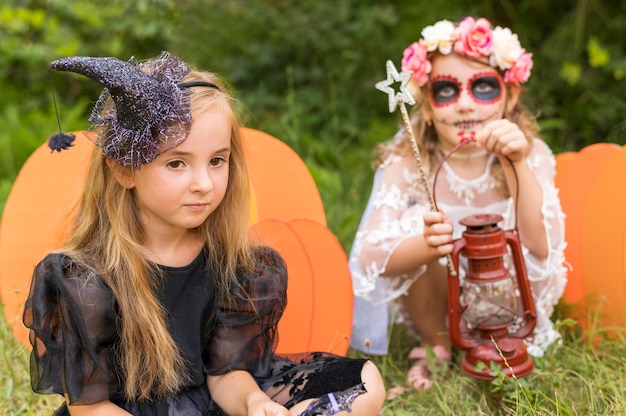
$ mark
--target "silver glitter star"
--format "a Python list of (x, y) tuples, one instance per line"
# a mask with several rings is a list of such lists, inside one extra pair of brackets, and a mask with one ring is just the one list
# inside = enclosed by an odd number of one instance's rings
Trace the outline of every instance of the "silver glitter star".
[[(409, 82), (413, 72), (404, 72), (398, 73), (392, 61), (388, 60), (386, 64), (387, 79), (379, 82), (374, 85), (379, 90), (388, 94), (389, 110), (390, 112), (394, 112), (397, 105), (402, 102), (411, 105), (415, 104), (415, 100), (407, 89), (407, 85)], [(397, 93), (391, 85), (396, 82), (400, 82), (400, 92)]]

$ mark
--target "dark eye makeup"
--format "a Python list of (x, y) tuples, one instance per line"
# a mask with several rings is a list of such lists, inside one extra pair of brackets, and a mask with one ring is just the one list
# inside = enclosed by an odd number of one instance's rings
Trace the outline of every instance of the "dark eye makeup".
[(432, 83), (431, 87), (432, 93), (432, 97), (434, 102), (440, 104), (444, 104), (449, 103), (455, 100), (459, 95), (460, 91), (460, 87), (457, 83), (450, 80), (440, 80)]
[(477, 102), (485, 104), (490, 103), (500, 98), (502, 93), (502, 86), (499, 78), (493, 75), (486, 75), (476, 74), (478, 75), (469, 81), (469, 91), (472, 97), (474, 97)]
[[(491, 104), (501, 98), (503, 89), (501, 79), (499, 76), (490, 72), (482, 72), (477, 74), (467, 82), (467, 91), (475, 102), (479, 104)], [(451, 76), (444, 75), (432, 80), (430, 88), (431, 94), (431, 101), (436, 106), (446, 106), (452, 104), (459, 98), (463, 87), (457, 79)]]

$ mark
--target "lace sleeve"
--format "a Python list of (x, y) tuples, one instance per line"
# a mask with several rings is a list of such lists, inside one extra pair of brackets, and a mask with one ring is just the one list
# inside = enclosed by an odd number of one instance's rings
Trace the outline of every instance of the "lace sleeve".
[(97, 277), (87, 278), (85, 272), (71, 263), (68, 257), (58, 254), (50, 254), (36, 266), (23, 317), (24, 325), (30, 329), (30, 340), (33, 349), (31, 355), (31, 383), (34, 391), (43, 394), (67, 394), (71, 405), (87, 405), (109, 399), (120, 390), (115, 373), (114, 346), (117, 338), (114, 302), (111, 293)]
[[(392, 156), (376, 171), (373, 189), (354, 241), (350, 259), (355, 295), (370, 299), (373, 291), (382, 291), (383, 301), (393, 299), (405, 293), (416, 278), (424, 271), (422, 267), (411, 275), (406, 274), (378, 279), (384, 273), (389, 259), (399, 245), (408, 238), (423, 233), (422, 215), (429, 210), (428, 198), (420, 185), (421, 181), (415, 165), (415, 160), (409, 157)], [(378, 280), (384, 280), (384, 284), (376, 286)]]
[[(560, 338), (550, 320), (554, 307), (562, 295), (567, 281), (567, 271), (564, 265), (565, 260), (564, 255), (565, 243), (564, 239), (565, 231), (564, 215), (554, 180), (556, 163), (554, 155), (548, 146), (539, 139), (535, 139), (532, 152), (527, 161), (539, 182), (543, 191), (542, 213), (549, 247), (548, 259), (540, 260), (533, 256), (526, 247), (522, 247), (537, 314), (537, 322), (533, 337), (528, 346), (530, 355), (542, 356), (549, 345)], [(510, 200), (506, 227), (511, 227), (514, 219), (514, 206)]]
[(264, 247), (257, 256), (257, 266), (254, 275), (240, 275), (240, 285), (232, 290), (233, 303), (227, 307), (221, 304), (217, 317), (217, 323), (204, 354), (205, 370), (207, 374), (216, 375), (235, 370), (246, 370), (255, 375), (266, 375), (269, 370), (270, 363), (277, 340), (277, 326), (286, 306), (287, 271), (285, 262), (276, 251)]

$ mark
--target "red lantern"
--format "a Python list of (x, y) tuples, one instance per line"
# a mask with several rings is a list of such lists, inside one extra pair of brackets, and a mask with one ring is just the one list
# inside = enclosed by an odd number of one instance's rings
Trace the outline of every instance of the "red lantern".
[[(448, 273), (448, 292), (449, 326), (451, 341), (455, 347), (465, 352), (461, 365), (464, 372), (478, 379), (491, 380), (490, 369), (491, 363), (496, 363), (501, 366), (504, 373), (510, 376), (520, 377), (529, 374), (533, 368), (533, 361), (528, 355), (523, 340), (531, 334), (536, 324), (536, 314), (520, 243), (516, 232), (511, 230), (504, 231), (496, 225), (503, 219), (500, 215), (490, 214), (480, 214), (464, 218), (459, 222), (466, 227), (462, 237), (454, 242), (454, 248), (451, 256), (455, 271), (459, 269), (459, 259), (462, 255), (467, 261), (467, 273), (462, 283), (457, 273)], [(506, 266), (507, 248), (510, 248), (510, 256), (515, 269), (515, 276), (511, 276)], [(479, 362), (486, 364), (486, 369), (475, 368)], [(508, 329), (515, 325), (520, 327), (514, 331)]]

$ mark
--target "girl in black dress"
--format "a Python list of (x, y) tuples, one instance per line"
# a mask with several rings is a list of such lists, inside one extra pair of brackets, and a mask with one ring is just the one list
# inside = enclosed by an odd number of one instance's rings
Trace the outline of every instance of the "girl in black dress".
[[(158, 57), (141, 64), (109, 58), (71, 57), (52, 62), (51, 69), (82, 74), (105, 86), (89, 120), (96, 127), (95, 147), (82, 197), (76, 209), (68, 239), (62, 248), (46, 256), (36, 267), (24, 314), (32, 345), (31, 376), (33, 389), (40, 394), (62, 394), (66, 399), (56, 415), (329, 415), (334, 414), (375, 415), (381, 410), (385, 393), (381, 375), (371, 362), (323, 353), (309, 353), (286, 357), (276, 355), (277, 325), (286, 305), (287, 270), (278, 252), (248, 240), (250, 188), (233, 100), (214, 74), (194, 70), (166, 51)], [(51, 148), (58, 151), (72, 146), (73, 136), (61, 133), (48, 140)]]

